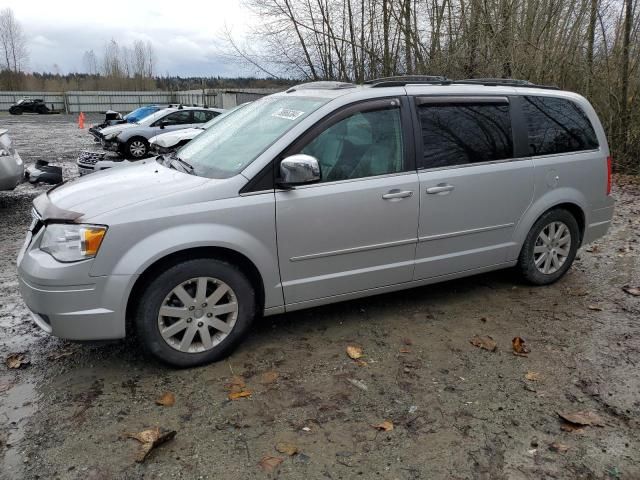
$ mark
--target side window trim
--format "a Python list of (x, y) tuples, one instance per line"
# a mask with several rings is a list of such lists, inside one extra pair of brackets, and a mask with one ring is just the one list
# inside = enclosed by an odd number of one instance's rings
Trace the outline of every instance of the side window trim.
[[(442, 95), (424, 96), (416, 95), (412, 97), (411, 106), (411, 112), (414, 125), (415, 147), (415, 157), (417, 170), (421, 172), (463, 168), (476, 166), (511, 162), (513, 161), (522, 160), (525, 156), (519, 157), (517, 154), (522, 152), (523, 144), (518, 145), (518, 136), (521, 143), (523, 138), (525, 142), (524, 147), (526, 153), (528, 149), (526, 125), (524, 122), (524, 114), (520, 107), (519, 117), (520, 119), (518, 124), (514, 124), (514, 106), (511, 100), (520, 98), (516, 96), (467, 96), (463, 95), (459, 96)], [(424, 161), (424, 143), (422, 139), (421, 123), (419, 118), (418, 107), (427, 104), (431, 105), (446, 104), (448, 103), (480, 103), (509, 105), (509, 112), (512, 132), (513, 152), (513, 157), (504, 159), (481, 162), (433, 167), (426, 167)], [(522, 128), (524, 128), (524, 136), (522, 139)]]
[(524, 100), (522, 96), (515, 95), (509, 97), (510, 103), (510, 110), (514, 152), (514, 160), (529, 158), (528, 132), (527, 123), (523, 107)]

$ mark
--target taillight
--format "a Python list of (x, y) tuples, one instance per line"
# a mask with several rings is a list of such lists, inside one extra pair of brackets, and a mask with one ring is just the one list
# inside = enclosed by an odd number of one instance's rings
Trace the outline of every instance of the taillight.
[(608, 155), (607, 160), (607, 178), (606, 193), (608, 197), (611, 194), (612, 182), (612, 157)]

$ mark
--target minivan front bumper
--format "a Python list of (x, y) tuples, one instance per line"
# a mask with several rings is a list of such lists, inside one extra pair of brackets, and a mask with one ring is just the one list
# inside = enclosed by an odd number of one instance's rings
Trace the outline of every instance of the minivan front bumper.
[(131, 275), (119, 275), (92, 277), (88, 275), (92, 260), (74, 263), (61, 263), (37, 248), (26, 250), (19, 262), (18, 269), (20, 290), (25, 303), (32, 313), (36, 324), (46, 332), (59, 337), (72, 340), (103, 340), (124, 338), (126, 333), (125, 321), (128, 292), (136, 277)]

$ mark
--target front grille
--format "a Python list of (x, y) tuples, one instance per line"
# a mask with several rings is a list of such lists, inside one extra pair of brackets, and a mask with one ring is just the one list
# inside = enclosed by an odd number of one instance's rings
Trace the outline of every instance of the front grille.
[(79, 164), (94, 166), (98, 161), (104, 160), (106, 153), (107, 152), (81, 151), (78, 157), (77, 162)]

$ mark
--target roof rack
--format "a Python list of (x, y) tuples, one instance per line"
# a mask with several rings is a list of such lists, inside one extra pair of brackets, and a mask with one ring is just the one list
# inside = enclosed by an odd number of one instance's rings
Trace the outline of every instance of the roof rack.
[(317, 89), (324, 90), (336, 90), (350, 88), (354, 88), (357, 86), (351, 83), (335, 81), (317, 81), (313, 82), (309, 82), (294, 86), (285, 91), (289, 93), (299, 90)]
[(456, 80), (452, 83), (461, 84), (472, 84), (488, 86), (508, 86), (513, 87), (536, 88), (558, 90), (559, 87), (552, 85), (541, 85), (535, 84), (527, 80), (504, 78), (476, 78), (474, 79), (468, 79)]
[(408, 84), (426, 84), (447, 85), (452, 82), (444, 76), (422, 75), (406, 75), (404, 76), (395, 76), (372, 79), (364, 82), (365, 85), (369, 85), (373, 88), (387, 87), (400, 86), (404, 86)]

